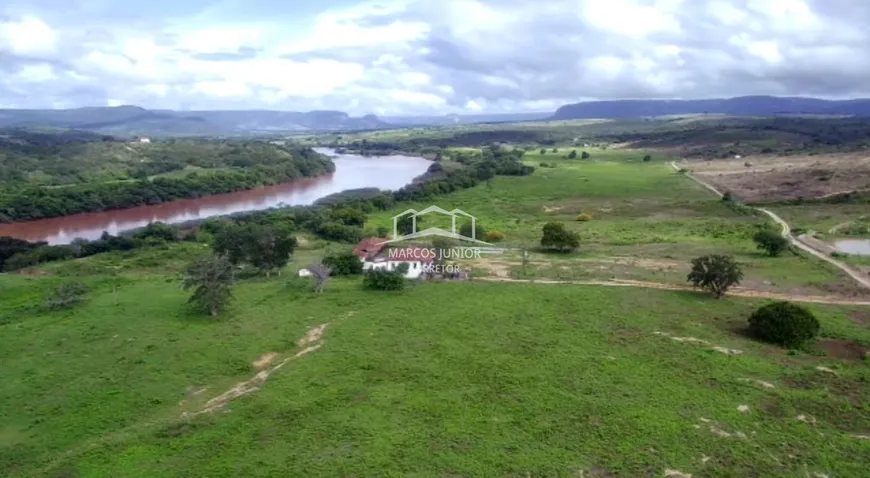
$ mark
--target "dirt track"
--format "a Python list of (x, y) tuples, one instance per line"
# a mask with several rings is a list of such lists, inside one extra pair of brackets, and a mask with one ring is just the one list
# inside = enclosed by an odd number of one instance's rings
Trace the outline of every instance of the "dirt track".
[[(782, 235), (794, 245), (804, 251), (809, 253), (814, 256), (832, 264), (845, 272), (865, 288), (870, 289), (870, 278), (862, 276), (859, 272), (838, 261), (810, 246), (791, 234), (791, 229), (787, 222), (771, 211), (763, 208), (754, 208), (769, 216), (778, 224), (782, 227)], [(690, 173), (686, 173), (687, 176), (699, 184), (710, 190), (720, 197), (724, 195), (713, 186), (699, 179)], [(676, 170), (681, 170), (674, 160), (670, 165)]]
[[(528, 283), (554, 285), (589, 285), (611, 287), (634, 287), (676, 291), (696, 291), (699, 290), (689, 286), (683, 286), (653, 282), (614, 279), (609, 281), (597, 280), (571, 281), (536, 279), (516, 279), (501, 277), (475, 277), (475, 281)], [(841, 305), (853, 305), (870, 306), (870, 301), (864, 301), (831, 297), (783, 294), (757, 291), (738, 287), (728, 290), (728, 296), (755, 298), (762, 298), (774, 300), (784, 300), (796, 302)]]

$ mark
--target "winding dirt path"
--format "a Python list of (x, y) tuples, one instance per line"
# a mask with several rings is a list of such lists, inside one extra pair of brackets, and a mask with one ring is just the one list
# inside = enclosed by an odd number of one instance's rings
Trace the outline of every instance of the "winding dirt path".
[[(587, 280), (575, 281), (540, 279), (517, 279), (502, 277), (476, 277), (474, 281), (525, 283), (552, 285), (572, 285), (616, 287), (634, 287), (664, 290), (697, 292), (699, 290), (689, 286), (685, 286), (652, 282), (614, 279), (609, 281), (601, 280)], [(754, 298), (761, 298), (775, 300), (798, 302), (837, 305), (851, 305), (870, 306), (870, 301), (866, 301), (820, 296), (796, 295), (756, 291), (739, 287), (734, 287), (728, 290), (727, 296)]]
[[(870, 277), (865, 277), (845, 264), (804, 243), (797, 237), (791, 234), (791, 229), (787, 222), (770, 210), (763, 208), (752, 208), (764, 213), (774, 220), (782, 229), (782, 234), (790, 243), (804, 251), (837, 267), (846, 273), (865, 288), (870, 289)], [(686, 171), (686, 176), (714, 193), (721, 198), (724, 194), (708, 183), (700, 179)], [(681, 169), (676, 163), (676, 161), (671, 161), (671, 166), (678, 171)]]

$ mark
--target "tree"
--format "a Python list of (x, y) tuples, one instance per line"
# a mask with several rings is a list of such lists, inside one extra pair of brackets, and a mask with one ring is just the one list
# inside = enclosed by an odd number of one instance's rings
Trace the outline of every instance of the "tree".
[(774, 257), (778, 256), (789, 247), (789, 241), (778, 232), (770, 229), (765, 229), (758, 232), (754, 235), (753, 239), (759, 250), (765, 250), (769, 256)]
[(173, 226), (160, 222), (152, 222), (145, 227), (133, 233), (133, 238), (144, 240), (151, 242), (173, 242), (178, 240), (180, 233), (178, 226)]
[(590, 154), (588, 152), (584, 151), (581, 154), (581, 159), (588, 159), (590, 158)]
[[(397, 224), (398, 234), (402, 235), (406, 235), (410, 234), (414, 232), (414, 224), (415, 222), (411, 215), (407, 215), (399, 218)], [(418, 216), (416, 219), (416, 231), (420, 231), (423, 218)]]
[(734, 202), (734, 200), (733, 195), (731, 191), (727, 191), (723, 194), (722, 198), (722, 201), (730, 203)]
[(783, 301), (765, 305), (755, 311), (749, 318), (749, 329), (752, 335), (762, 340), (792, 348), (797, 348), (816, 337), (820, 329), (820, 323), (809, 310), (802, 306)]
[(542, 148), (540, 151), (540, 155), (542, 155), (542, 156), (546, 154), (546, 149)]
[(551, 222), (544, 225), (542, 229), (542, 233), (541, 244), (544, 248), (562, 251), (570, 251), (576, 249), (579, 245), (579, 237), (577, 233), (567, 230), (562, 223)]
[(331, 221), (340, 223), (349, 226), (357, 226), (362, 227), (366, 220), (366, 216), (365, 212), (357, 208), (349, 207), (340, 207), (342, 208), (332, 209), (329, 213), (329, 217)]
[(388, 228), (383, 226), (379, 226), (376, 230), (377, 237), (381, 238), (385, 238), (388, 237), (389, 233), (390, 232)]
[(556, 148), (552, 148), (552, 153), (557, 153), (558, 151), (558, 149)]
[(208, 311), (213, 317), (217, 316), (228, 304), (232, 298), (231, 288), (234, 282), (233, 271), (233, 265), (225, 255), (208, 255), (194, 261), (187, 267), (183, 282), (184, 291), (193, 288), (194, 292), (188, 302), (195, 303), (203, 309)]
[(568, 155), (568, 159), (575, 159), (577, 158), (577, 154), (576, 150), (572, 150)]
[(643, 157), (643, 162), (650, 162), (652, 159), (651, 155), (648, 155), (648, 154)]
[(214, 239), (213, 250), (217, 255), (224, 256), (232, 265), (237, 265), (243, 262), (246, 258), (246, 252), (245, 245), (248, 239), (247, 232), (240, 226), (236, 224), (227, 224), (216, 233)]
[(306, 269), (311, 273), (311, 276), (315, 279), (314, 286), (314, 291), (318, 294), (322, 293), (326, 284), (331, 277), (329, 267), (321, 263), (310, 264)]
[(329, 268), (331, 276), (347, 276), (358, 275), (363, 272), (363, 264), (359, 257), (351, 252), (345, 252), (341, 253), (333, 254), (324, 257), (322, 263)]
[(286, 266), (289, 261), (290, 256), (296, 248), (297, 241), (288, 231), (272, 226), (255, 226), (250, 229), (245, 237), (247, 241), (244, 245), (244, 255), (252, 265), (269, 276), (272, 270), (280, 269)]
[[(479, 222), (475, 222), (474, 231), (474, 238), (478, 240), (484, 240), (487, 232), (485, 228)], [(472, 222), (466, 222), (461, 224), (459, 233), (463, 236), (468, 237), (472, 237)]]
[(692, 269), (687, 278), (696, 287), (700, 287), (708, 290), (712, 292), (716, 298), (721, 298), (731, 286), (739, 284), (743, 277), (742, 269), (732, 256), (718, 255), (713, 254), (696, 258), (692, 260)]

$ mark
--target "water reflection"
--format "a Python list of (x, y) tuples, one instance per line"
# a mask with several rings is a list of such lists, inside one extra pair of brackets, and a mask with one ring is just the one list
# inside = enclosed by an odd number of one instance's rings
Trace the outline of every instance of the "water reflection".
[(839, 251), (850, 254), (859, 255), (870, 256), (870, 239), (848, 239), (846, 240), (839, 240), (834, 243), (835, 246)]
[[(419, 157), (391, 156), (366, 158), (354, 155), (339, 155), (333, 158), (337, 169), (333, 174), (258, 189), (141, 207), (97, 213), (90, 213), (12, 224), (0, 224), (0, 236), (10, 236), (33, 241), (43, 240), (53, 244), (66, 244), (76, 238), (97, 239), (105, 230), (112, 234), (145, 226), (151, 222), (176, 223), (246, 211), (260, 210), (283, 205), (308, 205), (325, 196), (350, 189), (377, 187), (384, 190), (399, 189), (427, 170), (431, 162)], [(319, 150), (324, 153), (333, 154), (327, 150)]]

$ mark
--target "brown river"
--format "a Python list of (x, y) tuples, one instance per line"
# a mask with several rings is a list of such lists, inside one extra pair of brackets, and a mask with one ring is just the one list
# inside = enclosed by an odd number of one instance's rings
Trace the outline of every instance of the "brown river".
[(95, 213), (87, 213), (33, 221), (0, 225), (0, 236), (9, 236), (32, 241), (46, 241), (50, 244), (66, 244), (77, 238), (96, 239), (105, 231), (114, 235), (127, 230), (143, 227), (152, 222), (162, 222), (170, 224), (248, 211), (255, 211), (280, 206), (312, 205), (317, 199), (346, 190), (364, 188), (378, 188), (384, 190), (396, 190), (408, 184), (416, 177), (425, 173), (432, 162), (419, 157), (398, 156), (364, 157), (356, 155), (335, 155), (332, 150), (318, 149), (322, 153), (332, 155), (337, 169), (331, 174), (257, 189), (140, 207)]

